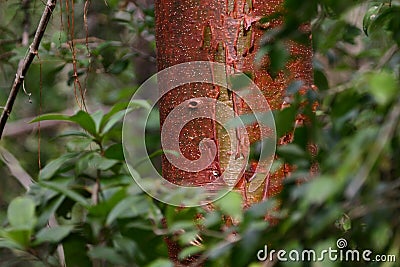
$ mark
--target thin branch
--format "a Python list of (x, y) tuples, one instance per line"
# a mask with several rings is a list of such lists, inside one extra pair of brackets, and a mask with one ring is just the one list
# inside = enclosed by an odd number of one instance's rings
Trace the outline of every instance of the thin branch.
[(33, 180), (31, 176), (22, 168), (19, 162), (16, 158), (14, 158), (16, 157), (3, 147), (0, 146), (0, 160), (3, 161), (10, 171), (11, 173), (25, 189), (26, 190), (28, 190), (31, 185), (33, 184)]
[[(27, 117), (17, 120), (8, 123), (6, 128), (3, 133), (3, 137), (14, 137), (25, 134), (30, 134), (36, 132), (38, 129), (38, 125), (35, 123), (28, 123), (37, 117), (35, 116), (31, 117)], [(41, 130), (43, 130), (51, 128), (55, 128), (62, 125), (66, 122), (54, 120), (49, 121), (42, 121), (40, 125)], [(52, 112), (55, 113), (63, 114), (69, 116), (75, 114), (76, 110), (72, 108), (69, 108), (62, 111)], [(112, 108), (110, 106), (106, 106), (100, 105), (102, 106), (96, 106), (96, 109), (99, 109), (106, 113)]]
[[(28, 192), (30, 187), (34, 184), (32, 177), (23, 169), (19, 162), (12, 153), (11, 153), (5, 148), (0, 146), (0, 160), (4, 162), (9, 169), (11, 173)], [(57, 245), (57, 251), (59, 258), (59, 262), (61, 267), (65, 267), (65, 259), (64, 250), (62, 244)], [(49, 217), (48, 228), (58, 227), (58, 224), (54, 214)]]
[(38, 49), (46, 28), (56, 5), (57, 0), (48, 0), (44, 10), (35, 35), (32, 43), (29, 48), (28, 52), (23, 61), (19, 66), (17, 71), (16, 76), (7, 101), (0, 118), (0, 140), (6, 123), (9, 117), (17, 95), (20, 88), (23, 83), (24, 78), (34, 58), (37, 54)]
[(390, 47), (380, 59), (378, 63), (375, 68), (376, 69), (380, 69), (386, 65), (399, 50), (399, 46), (398, 48), (397, 44), (395, 44), (391, 47)]
[(30, 0), (24, 0), (22, 1), (22, 5), (21, 7), (24, 11), (23, 29), (22, 38), (22, 44), (23, 46), (27, 46), (29, 42), (29, 37), (30, 19), (30, 15), (29, 11), (30, 5)]
[(385, 123), (380, 130), (378, 135), (378, 139), (375, 143), (372, 150), (374, 152), (369, 154), (363, 165), (358, 172), (356, 176), (348, 187), (345, 192), (346, 197), (351, 199), (355, 196), (367, 179), (369, 173), (378, 159), (380, 155), (388, 141), (393, 135), (395, 133), (398, 122), (400, 119), (400, 97), (392, 108), (388, 115)]

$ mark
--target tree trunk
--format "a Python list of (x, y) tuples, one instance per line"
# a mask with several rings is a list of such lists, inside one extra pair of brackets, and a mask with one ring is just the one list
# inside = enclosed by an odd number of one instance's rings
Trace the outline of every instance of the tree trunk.
[[(216, 0), (159, 0), (155, 2), (156, 18), (156, 37), (158, 70), (161, 70), (180, 63), (194, 61), (210, 61), (223, 63), (249, 75), (262, 92), (272, 109), (278, 109), (282, 108), (286, 87), (294, 80), (302, 80), (307, 88), (312, 84), (311, 41), (309, 46), (293, 43), (288, 44), (292, 58), (287, 65), (288, 72), (280, 72), (276, 77), (269, 73), (270, 62), (268, 56), (264, 57), (259, 64), (255, 64), (255, 57), (260, 48), (260, 40), (265, 32), (283, 23), (278, 18), (266, 23), (260, 23), (260, 18), (271, 15), (282, 8), (282, 0), (228, 0), (224, 1)], [(202, 185), (209, 182), (213, 175), (222, 173), (232, 153), (230, 146), (226, 141), (226, 133), (213, 119), (203, 118), (197, 118), (190, 122), (183, 128), (179, 138), (181, 152), (188, 160), (195, 160), (200, 156), (199, 144), (202, 139), (208, 138), (214, 141), (218, 150), (217, 154), (212, 163), (206, 169), (196, 172), (188, 172), (175, 167), (163, 156), (162, 169), (164, 178), (176, 184), (183, 185)], [(161, 128), (170, 111), (185, 100), (197, 97), (204, 97), (213, 98), (231, 106), (238, 115), (250, 112), (243, 101), (223, 87), (207, 84), (195, 84), (182, 85), (178, 90), (170, 91), (161, 99), (160, 106)], [(277, 172), (267, 176), (262, 187), (254, 192), (247, 192), (245, 178), (236, 186), (242, 193), (248, 205), (279, 192), (280, 185), (288, 170), (288, 165)], [(256, 142), (260, 135), (257, 125), (247, 127), (250, 144)], [(252, 162), (248, 170), (243, 174), (243, 178), (251, 177), (256, 163)], [(287, 138), (278, 136), (279, 143), (284, 143)], [(215, 113), (219, 112), (216, 108)]]

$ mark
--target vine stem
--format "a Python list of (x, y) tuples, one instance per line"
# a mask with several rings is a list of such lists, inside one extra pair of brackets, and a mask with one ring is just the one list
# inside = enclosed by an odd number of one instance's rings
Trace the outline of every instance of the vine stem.
[(6, 123), (9, 117), (16, 98), (19, 90), (22, 84), (23, 84), (24, 78), (33, 60), (37, 54), (37, 52), (47, 26), (57, 2), (56, 0), (48, 0), (42, 15), (34, 37), (33, 41), (30, 46), (25, 57), (19, 65), (9, 96), (0, 118), (0, 139), (1, 139)]

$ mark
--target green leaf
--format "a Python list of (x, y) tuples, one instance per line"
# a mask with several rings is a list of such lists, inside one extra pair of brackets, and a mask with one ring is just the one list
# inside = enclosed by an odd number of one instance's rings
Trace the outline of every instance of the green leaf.
[(58, 135), (57, 137), (78, 137), (91, 138), (91, 136), (90, 136), (86, 133), (81, 131), (77, 131), (71, 130), (73, 131), (66, 131)]
[(12, 229), (8, 229), (3, 232), (3, 236), (12, 244), (15, 244), (19, 249), (23, 249), (28, 248), (30, 244), (32, 230), (18, 229), (14, 229), (10, 228)]
[(129, 103), (127, 102), (122, 102), (115, 104), (111, 109), (109, 112), (104, 115), (101, 123), (101, 127), (103, 127), (105, 123), (109, 120), (109, 118), (120, 111), (124, 110), (128, 107)]
[(74, 226), (70, 225), (65, 225), (61, 226), (58, 226), (50, 228), (45, 228), (39, 231), (36, 235), (36, 239), (34, 243), (36, 245), (38, 245), (46, 242), (53, 243), (57, 243), (61, 241), (63, 239), (73, 230)]
[(66, 266), (71, 267), (94, 267), (90, 259), (87, 254), (87, 240), (83, 237), (81, 233), (71, 233), (63, 242), (63, 246), (65, 254)]
[(112, 129), (113, 126), (122, 120), (125, 115), (126, 111), (125, 110), (121, 110), (110, 117), (105, 124), (103, 128), (102, 126), (101, 133), (104, 134), (105, 134)]
[(7, 217), (11, 227), (14, 229), (23, 230), (32, 230), (36, 223), (35, 208), (35, 204), (31, 198), (25, 197), (17, 197), (9, 205), (7, 213)]
[(384, 27), (391, 14), (394, 9), (387, 4), (383, 3), (379, 3), (372, 6), (371, 6), (365, 14), (363, 20), (363, 29), (364, 33), (368, 36), (371, 33), (377, 30), (382, 30)]
[(93, 168), (104, 171), (109, 169), (119, 162), (118, 160), (110, 159), (104, 157), (96, 153), (97, 154), (93, 154), (89, 162), (89, 166), (93, 166)]
[(166, 259), (158, 259), (154, 261), (147, 265), (145, 266), (148, 267), (171, 267), (175, 266), (173, 264), (170, 260)]
[(105, 260), (113, 264), (125, 264), (126, 262), (122, 259), (123, 257), (112, 248), (108, 247), (103, 247), (97, 246), (99, 247), (95, 247), (88, 252), (88, 254), (92, 259), (96, 259)]
[(281, 137), (289, 132), (293, 131), (295, 122), (295, 120), (297, 113), (297, 107), (296, 105), (292, 105), (288, 107), (281, 110), (272, 111), (274, 115), (276, 126), (277, 137)]
[(65, 32), (63, 31), (56, 31), (52, 36), (52, 43), (54, 43), (56, 48), (60, 48), (62, 44), (67, 42), (68, 40), (68, 38)]
[(314, 82), (315, 84), (318, 88), (318, 90), (323, 91), (324, 91), (328, 90), (329, 86), (329, 83), (327, 78), (325, 74), (322, 70), (316, 69), (314, 69)]
[(351, 228), (351, 219), (347, 214), (343, 214), (335, 223), (335, 224), (337, 227), (345, 232), (349, 231)]
[[(57, 210), (63, 202), (65, 200), (65, 196), (61, 195), (58, 196), (46, 202), (43, 208), (44, 209), (39, 209), (38, 213), (39, 215), (38, 222), (38, 226), (42, 226), (43, 228), (46, 224), (47, 225), (49, 219)], [(46, 190), (51, 191), (51, 190), (46, 189)]]
[(60, 114), (45, 114), (38, 117), (31, 121), (31, 123), (41, 121), (51, 120), (66, 121), (77, 123), (80, 126), (93, 136), (97, 136), (96, 127), (95, 123), (91, 116), (86, 112), (79, 110), (75, 115), (71, 116)]
[(216, 206), (219, 207), (224, 214), (230, 216), (235, 220), (240, 221), (242, 220), (243, 213), (242, 200), (242, 196), (237, 192), (230, 192), (223, 197), (215, 202)]
[(61, 114), (44, 114), (37, 117), (31, 121), (29, 122), (32, 123), (42, 121), (50, 120), (67, 121), (71, 121), (70, 116)]
[(69, 163), (71, 160), (76, 158), (80, 153), (78, 152), (72, 152), (74, 153), (69, 153), (65, 154), (58, 158), (51, 161), (40, 171), (39, 176), (39, 180), (47, 180), (54, 176), (61, 167)]
[(101, 183), (102, 188), (106, 189), (109, 188), (123, 186), (129, 185), (133, 184), (133, 180), (131, 176), (130, 175), (120, 174), (115, 174), (117, 175), (107, 176), (103, 176)]
[(184, 245), (188, 245), (193, 241), (198, 240), (198, 233), (197, 229), (196, 229), (190, 228), (192, 229), (189, 229), (183, 233), (179, 235), (179, 241), (181, 245), (186, 246)]
[(131, 108), (135, 108), (140, 107), (147, 109), (145, 110), (151, 110), (152, 107), (147, 100), (137, 99), (136, 100), (130, 101), (129, 106), (127, 107)]
[(384, 105), (388, 104), (392, 100), (393, 100), (399, 88), (395, 76), (390, 73), (384, 71), (379, 73), (370, 73), (368, 76), (369, 92), (372, 94), (379, 105)]
[(289, 54), (288, 49), (282, 42), (278, 41), (271, 44), (268, 44), (265, 48), (270, 59), (270, 63), (269, 68), (268, 70), (272, 77), (276, 77), (276, 76), (280, 70), (281, 71), (285, 66), (289, 58)]
[(372, 233), (371, 236), (372, 236), (372, 240), (374, 240), (374, 244), (373, 244), (375, 249), (380, 250), (384, 249), (388, 244), (390, 240), (393, 235), (393, 230), (388, 222), (382, 222), (374, 228)]
[(117, 143), (112, 145), (105, 150), (104, 155), (106, 158), (118, 160), (123, 161), (124, 159), (123, 148), (121, 143)]
[(115, 206), (107, 216), (106, 225), (109, 225), (116, 220), (116, 219), (121, 217), (126, 218), (131, 217), (129, 218), (135, 217), (139, 215), (148, 213), (149, 211), (149, 203), (146, 198), (140, 195), (136, 195), (125, 198), (116, 205)]
[(43, 186), (58, 192), (75, 201), (83, 206), (83, 207), (88, 208), (90, 204), (90, 202), (79, 194), (74, 191), (70, 189), (65, 185), (60, 183), (48, 181), (41, 181), (39, 184)]
[(0, 248), (7, 248), (12, 250), (16, 249), (23, 250), (23, 247), (21, 246), (17, 243), (15, 241), (3, 238), (0, 238)]
[(299, 167), (307, 167), (309, 163), (309, 161), (307, 157), (307, 151), (303, 150), (300, 146), (293, 144), (285, 144), (287, 145), (278, 146), (277, 149), (277, 155), (287, 162), (291, 164), (294, 164)]
[(202, 246), (191, 246), (186, 248), (185, 248), (179, 253), (178, 258), (181, 260), (183, 260), (187, 258), (195, 255), (200, 253), (206, 249)]
[(100, 132), (100, 129), (101, 123), (103, 119), (104, 115), (102, 110), (99, 110), (97, 111), (91, 115), (92, 120), (94, 121), (95, 127), (95, 132), (98, 133)]
[(329, 200), (332, 195), (338, 192), (338, 190), (341, 186), (339, 182), (334, 180), (332, 177), (319, 177), (311, 181), (304, 185), (307, 189), (305, 194), (303, 196), (303, 200), (308, 204), (321, 204)]
[(113, 63), (110, 67), (108, 71), (109, 72), (113, 74), (119, 74), (125, 70), (128, 66), (129, 64), (129, 60), (123, 59), (122, 60), (118, 60)]
[(81, 126), (84, 129), (94, 136), (98, 136), (98, 132), (96, 130), (96, 126), (95, 122), (91, 116), (88, 113), (81, 110), (74, 115), (70, 117), (71, 121), (75, 122)]

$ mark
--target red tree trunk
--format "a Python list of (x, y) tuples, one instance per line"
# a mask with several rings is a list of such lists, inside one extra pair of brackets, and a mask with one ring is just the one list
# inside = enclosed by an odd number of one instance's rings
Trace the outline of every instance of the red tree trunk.
[[(268, 16), (281, 9), (282, 0), (166, 0), (159, 0), (155, 2), (156, 16), (156, 36), (158, 69), (161, 70), (180, 63), (194, 61), (211, 61), (223, 63), (248, 74), (262, 91), (272, 109), (281, 109), (286, 86), (294, 80), (302, 80), (307, 87), (312, 85), (311, 41), (309, 46), (293, 43), (289, 44), (291, 54), (293, 59), (287, 65), (288, 72), (281, 72), (274, 78), (269, 72), (270, 59), (266, 55), (259, 64), (255, 64), (255, 57), (260, 48), (260, 40), (264, 33), (282, 23), (279, 18), (263, 24), (259, 22), (260, 18)], [(189, 160), (196, 160), (200, 155), (199, 144), (202, 139), (209, 138), (215, 142), (218, 149), (217, 155), (208, 167), (198, 172), (189, 172), (176, 168), (164, 157), (162, 163), (162, 170), (164, 178), (176, 184), (185, 185), (201, 185), (209, 182), (213, 175), (223, 172), (229, 157), (229, 145), (224, 143), (226, 133), (211, 119), (205, 118), (199, 118), (189, 122), (183, 129), (179, 137), (181, 153)], [(204, 97), (213, 98), (223, 102), (232, 107), (239, 114), (244, 114), (248, 112), (248, 107), (239, 99), (222, 87), (205, 84), (186, 84), (178, 89), (170, 92), (161, 99), (160, 106), (161, 128), (170, 111), (184, 101), (196, 97)], [(249, 195), (244, 181), (237, 186), (249, 204), (258, 201), (264, 197), (273, 195), (280, 189), (281, 180), (286, 176), (287, 168), (283, 168), (276, 173), (268, 176), (267, 184)], [(250, 143), (256, 142), (259, 138), (259, 132), (256, 125), (247, 127)], [(253, 175), (251, 168), (243, 175), (248, 177)]]

